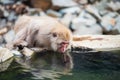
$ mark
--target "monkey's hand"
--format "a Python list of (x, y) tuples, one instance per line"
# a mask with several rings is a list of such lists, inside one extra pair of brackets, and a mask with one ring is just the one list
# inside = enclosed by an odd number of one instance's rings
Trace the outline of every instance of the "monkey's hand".
[(18, 48), (18, 50), (22, 50), (23, 48), (28, 46), (28, 43), (26, 41), (20, 40), (22, 41), (17, 41), (13, 43), (14, 48)]

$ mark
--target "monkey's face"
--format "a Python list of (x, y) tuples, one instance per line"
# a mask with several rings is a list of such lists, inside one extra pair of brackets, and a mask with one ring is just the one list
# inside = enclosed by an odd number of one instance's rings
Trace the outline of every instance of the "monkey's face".
[(70, 42), (71, 42), (70, 38), (65, 37), (66, 34), (62, 34), (58, 33), (54, 32), (56, 33), (51, 33), (50, 42), (51, 40), (51, 46), (52, 50), (62, 53), (65, 53), (70, 47)]

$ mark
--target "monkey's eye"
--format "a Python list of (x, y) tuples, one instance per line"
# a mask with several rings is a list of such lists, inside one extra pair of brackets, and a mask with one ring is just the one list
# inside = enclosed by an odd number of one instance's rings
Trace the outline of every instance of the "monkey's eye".
[(53, 35), (52, 33), (53, 37), (57, 37), (57, 33), (53, 33)]

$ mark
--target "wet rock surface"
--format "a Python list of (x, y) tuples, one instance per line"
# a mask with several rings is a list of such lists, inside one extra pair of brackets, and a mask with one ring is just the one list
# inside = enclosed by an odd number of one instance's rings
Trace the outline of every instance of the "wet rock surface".
[(1, 63), (7, 60), (12, 57), (13, 57), (13, 54), (9, 49), (0, 47), (0, 63)]

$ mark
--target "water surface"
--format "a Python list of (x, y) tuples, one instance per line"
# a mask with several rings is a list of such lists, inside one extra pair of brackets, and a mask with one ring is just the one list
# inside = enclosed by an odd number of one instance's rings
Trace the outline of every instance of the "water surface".
[(74, 53), (76, 52), (72, 53), (71, 54), (74, 60), (70, 60), (74, 63), (73, 68), (72, 67), (72, 63), (70, 63), (66, 65), (63, 63), (62, 59), (59, 54), (51, 52), (47, 53), (42, 53), (36, 56), (30, 60), (25, 58), (16, 57), (12, 58), (5, 62), (1, 64), (0, 65), (0, 80), (120, 80), (120, 51), (104, 51), (102, 52), (92, 52)]

